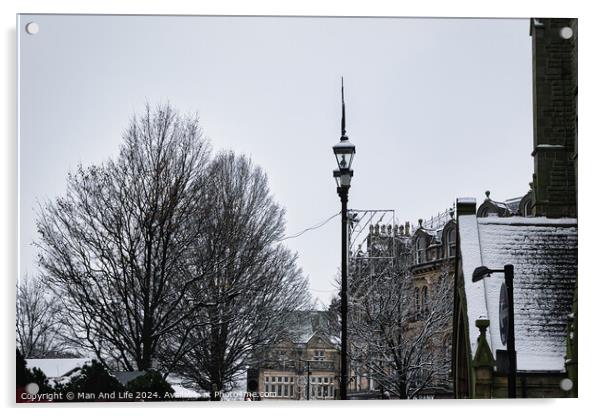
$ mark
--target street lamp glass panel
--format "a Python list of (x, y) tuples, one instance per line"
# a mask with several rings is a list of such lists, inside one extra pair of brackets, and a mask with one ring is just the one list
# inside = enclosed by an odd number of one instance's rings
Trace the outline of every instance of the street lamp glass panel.
[(332, 147), (337, 161), (338, 168), (342, 170), (347, 169), (351, 169), (353, 159), (355, 152), (355, 146), (346, 139), (344, 139)]
[(353, 153), (342, 153), (340, 154), (335, 154), (336, 156), (337, 162), (339, 169), (349, 169), (351, 166), (353, 158)]
[(338, 188), (344, 186), (349, 187), (350, 185), (351, 179), (353, 176), (353, 171), (348, 169), (344, 169), (342, 170), (337, 170), (333, 171), (333, 175), (335, 179)]

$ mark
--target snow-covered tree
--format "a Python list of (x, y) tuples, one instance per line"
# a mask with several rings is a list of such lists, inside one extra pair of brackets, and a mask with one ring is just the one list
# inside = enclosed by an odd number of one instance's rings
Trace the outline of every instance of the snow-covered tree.
[[(350, 367), (370, 375), (379, 388), (395, 397), (411, 399), (421, 394), (427, 388), (432, 391), (446, 385), (451, 358), (444, 342), (450, 331), (452, 307), (453, 281), (447, 272), (442, 273), (438, 280), (431, 285), (428, 307), (417, 310), (415, 306), (415, 286), (409, 271), (407, 261), (395, 261), (387, 259), (355, 258), (350, 276), (349, 315), (348, 319)], [(334, 298), (333, 305), (340, 300)]]
[(287, 327), (287, 316), (296, 310), (307, 307), (309, 300), (307, 280), (296, 265), (296, 257), (280, 243), (284, 229), (284, 210), (275, 203), (270, 193), (265, 173), (247, 158), (226, 152), (216, 156), (209, 166), (209, 185), (206, 191), (210, 206), (206, 217), (200, 218), (198, 226), (202, 231), (202, 237), (197, 240), (191, 266), (200, 277), (197, 288), (203, 295), (205, 300), (213, 304), (183, 322), (179, 334), (181, 339), (167, 346), (179, 346), (176, 352), (167, 349), (165, 357), (183, 356), (170, 366), (172, 370), (194, 382), (201, 388), (211, 392), (212, 399), (220, 399), (218, 392), (227, 391), (232, 388), (235, 378), (243, 372), (249, 356), (278, 341)]

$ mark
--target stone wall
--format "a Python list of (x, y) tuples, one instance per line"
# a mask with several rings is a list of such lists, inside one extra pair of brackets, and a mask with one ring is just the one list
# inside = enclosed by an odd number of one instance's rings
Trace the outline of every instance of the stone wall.
[(576, 149), (577, 127), (577, 19), (532, 19), (531, 26), (533, 69), (534, 149), (532, 154), (535, 166), (533, 178), (534, 198), (534, 212), (536, 216), (561, 217), (576, 217)]

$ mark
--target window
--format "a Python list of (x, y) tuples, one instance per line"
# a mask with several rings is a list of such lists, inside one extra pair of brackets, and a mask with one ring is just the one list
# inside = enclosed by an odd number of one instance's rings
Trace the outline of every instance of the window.
[(533, 207), (531, 203), (531, 202), (527, 201), (524, 207), (524, 211), (523, 215), (527, 217), (533, 216)]
[(323, 350), (316, 350), (314, 354), (314, 360), (317, 361), (324, 361), (325, 359), (325, 351)]
[(420, 313), (420, 292), (419, 288), (416, 287), (414, 293), (415, 291), (415, 305), (416, 315), (418, 316)]
[(422, 288), (422, 308), (424, 314), (428, 313), (428, 309), (429, 297), (428, 289), (426, 286)]
[(312, 399), (334, 399), (334, 377), (311, 377), (311, 383), (310, 394)]
[(448, 254), (447, 252), (448, 257), (455, 257), (456, 251), (456, 232), (455, 228), (451, 229), (448, 233), (447, 245), (448, 249)]
[(271, 394), (267, 397), (290, 398), (294, 397), (294, 377), (290, 376), (266, 376), (265, 379), (264, 391)]
[(425, 262), (426, 260), (426, 243), (425, 238), (421, 236), (416, 241), (416, 264), (420, 264)]

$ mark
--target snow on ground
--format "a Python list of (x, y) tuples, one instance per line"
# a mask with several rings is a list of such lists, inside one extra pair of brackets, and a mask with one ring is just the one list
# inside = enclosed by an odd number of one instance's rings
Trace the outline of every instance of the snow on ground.
[(227, 401), (240, 401), (244, 400), (245, 395), (247, 392), (247, 381), (246, 372), (243, 372), (236, 377), (235, 382), (235, 387), (229, 392), (223, 394), (222, 400)]

